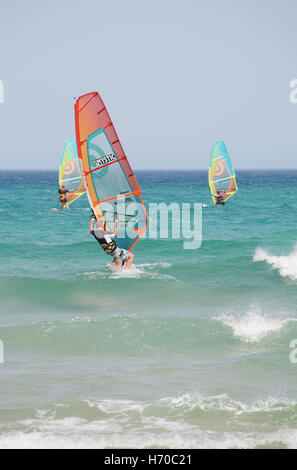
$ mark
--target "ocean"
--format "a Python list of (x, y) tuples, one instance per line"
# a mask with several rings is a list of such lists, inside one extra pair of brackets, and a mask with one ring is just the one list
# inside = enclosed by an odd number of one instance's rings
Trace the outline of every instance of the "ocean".
[(202, 246), (195, 250), (184, 250), (183, 240), (159, 238), (140, 240), (134, 249), (136, 269), (114, 274), (107, 266), (110, 260), (89, 233), (90, 210), (85, 196), (73, 203), (68, 211), (51, 212), (51, 207), (59, 207), (57, 196), (57, 171), (0, 171), (0, 300), (0, 337), (4, 351), (4, 359), (0, 366), (0, 448), (297, 448), (297, 369), (292, 343), (297, 337), (297, 297), (296, 170), (280, 171), (237, 171), (238, 193), (223, 207), (215, 207), (209, 195), (206, 171), (136, 171), (146, 207), (151, 202), (202, 203)]

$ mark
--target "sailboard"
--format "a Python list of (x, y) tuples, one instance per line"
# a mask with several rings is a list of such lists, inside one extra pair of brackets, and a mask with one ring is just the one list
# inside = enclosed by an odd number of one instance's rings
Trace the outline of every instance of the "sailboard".
[(70, 140), (66, 141), (62, 157), (62, 159), (59, 171), (59, 188), (63, 186), (67, 189), (75, 192), (65, 194), (68, 205), (86, 193), (85, 190), (82, 174), (79, 163), (77, 151), (76, 140)]
[(108, 112), (100, 96), (96, 91), (79, 97), (75, 103), (75, 119), (78, 156), (80, 160), (86, 191), (90, 206), (97, 220), (105, 220), (107, 224), (107, 229), (113, 231), (113, 220), (118, 219), (118, 233), (116, 238), (119, 247), (131, 251), (146, 230), (148, 223), (147, 212), (142, 200), (140, 188), (126, 156)]
[[(236, 176), (229, 157), (226, 147), (224, 142), (217, 142), (213, 145), (211, 154), (209, 170), (209, 186), (211, 194), (216, 194), (218, 190), (222, 193), (225, 201), (235, 194), (237, 190)], [(216, 198), (212, 195), (213, 202), (216, 203)]]

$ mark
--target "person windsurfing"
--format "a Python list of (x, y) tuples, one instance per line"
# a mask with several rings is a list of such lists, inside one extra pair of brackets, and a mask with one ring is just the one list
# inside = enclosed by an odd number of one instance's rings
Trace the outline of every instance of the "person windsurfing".
[(135, 255), (128, 251), (117, 246), (114, 238), (117, 234), (117, 224), (119, 222), (115, 219), (114, 226), (114, 232), (107, 231), (107, 224), (104, 219), (98, 220), (91, 214), (90, 227), (90, 232), (98, 242), (105, 253), (113, 257), (113, 262), (116, 267), (120, 267), (124, 269), (130, 269), (132, 265)]
[(72, 190), (69, 190), (64, 187), (64, 185), (62, 185), (61, 188), (60, 187), (58, 191), (59, 195), (59, 199), (61, 203), (62, 207), (62, 211), (63, 209), (64, 211), (65, 207), (69, 210), (69, 203), (68, 205), (66, 194), (68, 193), (72, 193), (76, 191)]
[(220, 192), (221, 191), (217, 190), (216, 194), (211, 193), (211, 197), (212, 196), (216, 198), (215, 204), (218, 205), (225, 205), (225, 201), (224, 197), (228, 194), (224, 191)]

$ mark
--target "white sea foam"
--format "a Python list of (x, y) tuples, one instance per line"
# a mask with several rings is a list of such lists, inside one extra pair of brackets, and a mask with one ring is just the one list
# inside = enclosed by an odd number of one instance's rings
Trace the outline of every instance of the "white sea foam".
[[(91, 436), (85, 434), (89, 431), (83, 423), (80, 423), (82, 434), (66, 433), (62, 436), (53, 431), (45, 433), (41, 430), (27, 433), (19, 432), (9, 433), (0, 437), (0, 448), (5, 449), (106, 449), (124, 448), (129, 449), (133, 448), (140, 449), (156, 449), (160, 448), (175, 449), (239, 449), (268, 448), (282, 448), (297, 449), (297, 429), (281, 429), (270, 433), (222, 432), (218, 433), (210, 432), (204, 432), (196, 428), (191, 430), (189, 426), (183, 425), (183, 429), (171, 431), (164, 430), (163, 433), (159, 432), (158, 436), (141, 434), (139, 435), (130, 431), (123, 435), (120, 431), (116, 431), (112, 434), (105, 432), (102, 428), (102, 434), (98, 436), (100, 430), (93, 431)], [(171, 424), (170, 429), (175, 428), (174, 423)]]
[(159, 401), (174, 410), (183, 410), (184, 413), (190, 410), (199, 409), (206, 412), (213, 412), (224, 411), (230, 414), (233, 418), (236, 416), (240, 416), (246, 413), (267, 413), (290, 411), (296, 415), (297, 409), (297, 401), (292, 399), (284, 398), (269, 397), (266, 399), (256, 401), (252, 403), (246, 403), (231, 399), (226, 393), (207, 397), (197, 394), (188, 393), (177, 397), (169, 397), (163, 398)]
[(126, 400), (106, 399), (101, 400), (84, 400), (91, 408), (97, 408), (105, 413), (114, 414), (125, 413), (133, 411), (138, 411), (136, 412), (142, 413), (145, 407), (145, 403), (141, 402), (137, 402), (132, 400)]
[[(226, 394), (211, 396), (204, 396), (192, 393), (173, 397), (167, 397), (149, 402), (141, 401), (108, 399), (98, 400), (83, 400), (90, 409), (97, 409), (103, 412), (101, 419), (94, 413), (94, 419), (87, 419), (76, 416), (69, 416), (62, 418), (56, 418), (56, 410), (37, 410), (34, 417), (5, 425), (5, 430), (0, 429), (0, 448), (174, 448), (241, 448), (268, 447), (297, 447), (297, 429), (287, 423), (289, 418), (292, 423), (296, 422), (297, 402), (291, 399), (271, 397), (251, 403), (245, 403), (231, 398)], [(222, 422), (227, 424), (232, 422), (232, 430), (224, 431), (221, 427)], [(208, 414), (213, 417), (209, 420), (209, 425), (205, 428), (205, 420)], [(246, 426), (251, 413), (253, 414), (250, 429)], [(68, 405), (56, 404), (56, 409), (61, 410)], [(260, 413), (258, 425), (254, 422), (256, 413)], [(215, 415), (220, 422), (217, 426)], [(285, 422), (281, 420), (283, 413)], [(238, 423), (238, 429), (234, 428)], [(228, 429), (227, 425), (223, 428)]]
[(148, 267), (148, 268), (152, 267), (159, 266), (164, 269), (168, 268), (172, 266), (172, 264), (167, 262), (156, 262), (154, 263), (144, 263), (137, 265), (140, 267)]
[(242, 341), (255, 343), (260, 341), (268, 335), (280, 331), (288, 323), (292, 321), (297, 321), (297, 319), (292, 317), (286, 318), (282, 315), (278, 317), (273, 316), (261, 313), (257, 308), (253, 308), (243, 315), (224, 313), (215, 318), (217, 320), (231, 328), (234, 336), (240, 338)]
[(116, 275), (111, 277), (116, 277), (135, 278), (143, 276), (152, 277), (159, 277), (160, 279), (168, 277), (169, 278), (175, 279), (174, 277), (170, 276), (159, 275), (159, 273), (151, 271), (156, 267), (160, 267), (164, 269), (168, 268), (172, 266), (170, 263), (162, 262), (158, 262), (154, 263), (145, 263), (134, 265), (129, 269), (121, 269), (117, 268), (112, 264), (108, 264), (108, 268)]
[(239, 416), (245, 413), (266, 412), (285, 411), (297, 409), (297, 401), (292, 399), (284, 398), (270, 397), (250, 403), (246, 403), (232, 399), (225, 393), (213, 396), (206, 397), (200, 394), (194, 393), (189, 393), (174, 397), (166, 397), (161, 399), (160, 402), (173, 409), (182, 409), (184, 412), (198, 408), (204, 411), (224, 411), (232, 413), (234, 415)]
[(113, 275), (109, 276), (112, 278), (136, 278), (140, 277), (143, 273), (143, 272), (138, 266), (134, 265), (131, 268), (127, 269), (118, 268), (112, 264), (109, 264), (108, 267)]
[(129, 269), (117, 269), (111, 264), (107, 264), (108, 271), (102, 272), (101, 271), (95, 272), (84, 272), (79, 275), (87, 278), (91, 280), (112, 278), (110, 279), (132, 278), (136, 279), (141, 278), (145, 278), (158, 279), (164, 281), (177, 281), (177, 279), (173, 276), (158, 272), (153, 269), (160, 267), (163, 269), (166, 269), (172, 266), (170, 263), (162, 262), (158, 262), (154, 263), (144, 263), (135, 265)]
[(286, 256), (277, 256), (269, 254), (267, 251), (261, 248), (257, 248), (254, 255), (253, 259), (255, 262), (264, 261), (268, 264), (272, 266), (272, 268), (278, 270), (280, 275), (283, 277), (287, 277), (293, 280), (297, 280), (297, 247), (296, 245), (292, 253)]

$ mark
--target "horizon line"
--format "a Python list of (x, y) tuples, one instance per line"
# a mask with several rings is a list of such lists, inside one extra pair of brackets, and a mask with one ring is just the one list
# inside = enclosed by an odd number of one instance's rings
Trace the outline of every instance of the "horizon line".
[[(185, 169), (175, 168), (166, 169), (166, 168), (162, 169), (154, 168), (150, 169), (144, 168), (137, 168), (132, 171), (165, 171), (169, 172), (178, 171), (208, 171), (208, 167), (204, 168), (189, 168)], [(261, 171), (265, 170), (276, 171), (297, 171), (297, 168), (266, 168), (262, 167), (260, 168), (236, 168), (235, 171)], [(59, 168), (43, 168), (45, 169), (39, 168), (0, 168), (0, 172), (3, 171), (55, 171), (59, 172)]]

